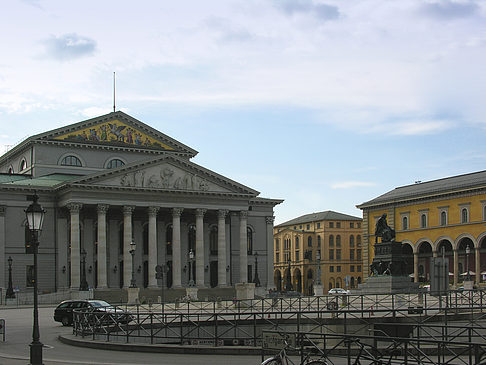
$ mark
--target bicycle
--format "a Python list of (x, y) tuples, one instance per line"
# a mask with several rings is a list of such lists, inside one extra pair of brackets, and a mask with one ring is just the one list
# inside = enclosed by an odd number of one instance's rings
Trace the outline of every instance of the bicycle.
[(287, 353), (288, 350), (299, 350), (293, 347), (289, 344), (287, 340), (287, 335), (284, 341), (285, 346), (281, 349), (279, 353), (263, 361), (260, 365), (328, 365), (328, 363), (321, 359), (312, 359), (311, 356), (312, 351), (309, 351), (299, 363), (292, 361)]

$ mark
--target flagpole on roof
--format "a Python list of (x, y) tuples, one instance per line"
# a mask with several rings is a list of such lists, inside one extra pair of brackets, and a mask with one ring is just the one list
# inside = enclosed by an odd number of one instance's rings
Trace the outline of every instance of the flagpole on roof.
[(116, 88), (115, 89), (116, 85), (116, 76), (114, 71), (113, 74), (113, 112), (115, 112), (116, 106), (115, 99), (116, 101), (116, 92), (115, 94)]

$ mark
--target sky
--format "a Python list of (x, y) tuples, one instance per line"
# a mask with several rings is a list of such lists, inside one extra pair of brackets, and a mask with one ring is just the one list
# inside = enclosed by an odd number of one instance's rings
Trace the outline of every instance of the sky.
[(486, 1), (452, 0), (183, 0), (95, 0), (72, 1), (58, 0), (4, 0), (0, 15), (0, 153), (32, 135), (111, 112), (113, 108), (113, 73), (116, 72), (116, 108), (200, 152), (192, 161), (259, 191), (261, 197), (286, 200), (275, 208), (275, 225), (308, 213), (330, 210), (361, 217), (362, 213), (356, 206), (397, 187), (485, 169), (486, 95)]

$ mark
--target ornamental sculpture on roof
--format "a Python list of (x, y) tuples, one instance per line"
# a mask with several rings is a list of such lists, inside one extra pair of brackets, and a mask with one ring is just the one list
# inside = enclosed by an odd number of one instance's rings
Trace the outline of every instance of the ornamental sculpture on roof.
[(210, 187), (208, 182), (204, 179), (194, 174), (177, 172), (168, 167), (160, 169), (159, 174), (148, 174), (144, 171), (137, 171), (124, 174), (120, 179), (120, 185), (127, 187), (139, 187), (158, 188), (184, 190), (191, 190), (208, 191)]

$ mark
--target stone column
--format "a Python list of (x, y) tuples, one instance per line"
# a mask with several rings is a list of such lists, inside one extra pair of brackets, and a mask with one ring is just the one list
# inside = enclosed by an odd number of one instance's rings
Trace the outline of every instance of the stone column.
[(226, 215), (228, 214), (228, 210), (219, 210), (218, 213), (218, 287), (227, 287), (226, 272), (226, 234), (225, 230), (226, 222)]
[(123, 287), (128, 288), (130, 284), (131, 280), (132, 272), (132, 260), (130, 252), (130, 244), (133, 238), (132, 225), (132, 214), (135, 208), (134, 206), (123, 206), (124, 221), (123, 244), (123, 270), (124, 268), (123, 277)]
[(181, 240), (180, 219), (183, 209), (184, 208), (173, 208), (172, 211), (173, 222), (172, 225), (173, 226), (172, 233), (173, 234), (172, 241), (172, 272), (173, 281), (172, 288), (179, 288), (182, 286), (181, 281), (181, 271), (182, 267), (181, 262)]
[(432, 252), (433, 258), (437, 258), (438, 256), (438, 252), (439, 251), (435, 250), (433, 251)]
[(414, 282), (418, 283), (419, 281), (419, 253), (417, 252), (415, 252), (413, 253), (414, 257)]
[(107, 255), (106, 224), (106, 215), (109, 205), (99, 204), (97, 207), (98, 218), (97, 221), (97, 268), (98, 275), (97, 276), (98, 281), (97, 284), (97, 288), (102, 289), (107, 288)]
[(148, 228), (148, 288), (157, 288), (157, 280), (155, 276), (155, 268), (157, 265), (157, 259), (158, 255), (157, 248), (157, 213), (159, 209), (158, 207), (149, 207), (148, 210), (149, 221)]
[(206, 209), (197, 209), (196, 212), (196, 274), (196, 287), (200, 288), (204, 287), (204, 269), (205, 265), (204, 256), (204, 214), (206, 213)]
[(248, 279), (248, 263), (247, 250), (248, 250), (247, 246), (248, 242), (247, 231), (247, 223), (248, 211), (240, 211), (240, 233), (239, 237), (240, 243), (240, 278), (239, 283), (247, 283)]
[(479, 285), (480, 281), (480, 271), (481, 273), (480, 266), (480, 254), (479, 247), (475, 247), (474, 251), (475, 253), (475, 280), (477, 285)]
[(275, 287), (273, 272), (274, 272), (274, 249), (273, 232), (275, 216), (267, 216), (265, 218), (266, 222), (267, 246), (267, 256), (266, 260), (267, 270), (267, 289), (274, 289)]
[(71, 290), (79, 290), (80, 284), (80, 221), (79, 214), (83, 204), (77, 203), (71, 203), (66, 206), (70, 212), (71, 248)]
[(454, 286), (458, 287), (457, 286), (458, 284), (459, 272), (458, 274), (459, 266), (459, 262), (458, 251), (457, 249), (453, 249), (454, 259), (454, 264), (453, 262), (454, 270)]

